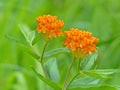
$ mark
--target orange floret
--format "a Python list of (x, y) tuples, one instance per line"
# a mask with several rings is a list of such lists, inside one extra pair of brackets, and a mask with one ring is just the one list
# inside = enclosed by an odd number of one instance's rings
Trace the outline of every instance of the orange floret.
[(68, 48), (69, 48), (72, 53), (75, 57), (84, 57), (89, 54), (90, 54), (95, 51), (96, 51), (96, 45), (98, 41), (98, 39), (92, 36), (92, 34), (86, 31), (84, 31), (77, 29), (72, 28), (72, 29), (69, 30), (71, 31), (65, 31), (64, 33), (66, 37), (66, 40), (62, 43)]
[(54, 37), (56, 37), (62, 35), (61, 29), (64, 25), (64, 22), (62, 20), (58, 20), (56, 16), (46, 15), (42, 16), (41, 16), (37, 18), (36, 17), (36, 21), (38, 22), (38, 27), (37, 28), (38, 32), (40, 32), (46, 34), (49, 38)]

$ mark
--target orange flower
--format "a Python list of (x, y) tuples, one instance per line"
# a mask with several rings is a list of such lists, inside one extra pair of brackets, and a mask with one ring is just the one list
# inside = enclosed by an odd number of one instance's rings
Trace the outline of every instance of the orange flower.
[(43, 33), (49, 37), (49, 38), (58, 36), (62, 35), (61, 29), (64, 25), (64, 22), (61, 20), (57, 20), (57, 17), (55, 16), (47, 15), (43, 15), (45, 16), (41, 16), (37, 18), (36, 19), (37, 23), (38, 21), (38, 27), (37, 28), (38, 32), (39, 32)]
[(95, 51), (96, 51), (96, 45), (98, 41), (98, 39), (92, 36), (92, 34), (86, 31), (84, 31), (77, 29), (72, 28), (72, 29), (69, 30), (71, 31), (65, 31), (64, 33), (66, 37), (66, 40), (62, 43), (68, 48), (69, 48), (72, 53), (75, 57), (81, 57), (81, 58), (86, 56), (86, 55), (90, 54)]

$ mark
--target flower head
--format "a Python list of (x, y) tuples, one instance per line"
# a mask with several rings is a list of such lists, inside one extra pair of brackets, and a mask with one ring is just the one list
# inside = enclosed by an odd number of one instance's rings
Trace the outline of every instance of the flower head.
[(66, 40), (62, 43), (68, 48), (69, 48), (72, 53), (75, 57), (81, 57), (81, 58), (86, 56), (86, 55), (90, 54), (95, 51), (96, 51), (96, 45), (98, 41), (98, 39), (92, 36), (92, 34), (86, 31), (84, 31), (77, 29), (72, 28), (72, 29), (69, 30), (71, 31), (65, 31), (64, 33), (66, 37)]
[(41, 16), (37, 18), (36, 17), (36, 21), (38, 22), (38, 27), (37, 28), (38, 32), (39, 32), (43, 33), (49, 37), (49, 38), (58, 36), (62, 35), (61, 29), (64, 25), (64, 22), (62, 20), (58, 20), (56, 16), (46, 15), (42, 16)]

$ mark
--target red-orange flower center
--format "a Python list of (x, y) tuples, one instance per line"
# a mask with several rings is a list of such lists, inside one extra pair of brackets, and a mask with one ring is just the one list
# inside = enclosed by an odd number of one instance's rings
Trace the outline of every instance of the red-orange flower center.
[(37, 28), (38, 32), (44, 33), (44, 34), (48, 35), (49, 38), (53, 36), (54, 37), (62, 35), (61, 28), (64, 26), (64, 22), (61, 20), (57, 20), (57, 17), (55, 16), (47, 15), (43, 15), (45, 16), (41, 16), (37, 18), (36, 19), (37, 23), (38, 21), (38, 27)]
[(80, 57), (78, 56), (82, 57), (86, 56), (86, 55), (91, 53), (95, 51), (96, 51), (96, 45), (98, 41), (98, 39), (92, 36), (92, 34), (86, 31), (84, 31), (77, 29), (72, 28), (72, 29), (69, 30), (71, 31), (65, 31), (64, 33), (66, 37), (66, 39), (63, 43), (66, 47), (70, 49), (73, 54), (77, 57)]

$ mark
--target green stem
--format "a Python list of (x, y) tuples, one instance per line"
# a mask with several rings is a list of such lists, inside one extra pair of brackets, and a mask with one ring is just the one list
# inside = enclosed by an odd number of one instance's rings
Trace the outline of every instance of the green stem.
[(42, 54), (40, 60), (40, 62), (43, 62), (43, 59), (44, 53), (48, 43), (46, 42), (43, 48)]
[(48, 78), (48, 75), (44, 66), (43, 62), (40, 62), (41, 66), (45, 76), (46, 77)]
[(78, 72), (70, 81), (67, 86), (68, 87), (72, 82), (79, 74)]
[(43, 48), (42, 54), (40, 60), (41, 66), (44, 73), (45, 77), (48, 77), (48, 75), (46, 71), (43, 63), (43, 59), (46, 47), (47, 47), (48, 42), (46, 42)]
[(68, 87), (72, 82), (80, 73), (80, 62), (81, 58), (77, 59), (79, 60), (78, 63), (78, 71), (76, 75), (71, 79), (67, 86)]
[(81, 58), (79, 58), (78, 63), (78, 74), (80, 70), (80, 64)]
[(75, 59), (75, 58), (74, 56), (71, 64), (67, 72), (64, 82), (62, 89), (62, 90), (66, 90), (66, 86), (68, 78), (70, 74), (70, 72), (74, 63)]
[[(45, 76), (46, 77), (48, 77), (48, 75), (46, 71), (43, 63), (43, 59), (46, 47), (47, 47), (48, 42), (46, 42), (43, 48), (42, 54), (39, 60), (40, 60), (40, 63)], [(34, 47), (34, 46), (31, 45), (31, 48), (34, 53), (36, 53), (36, 51)]]

